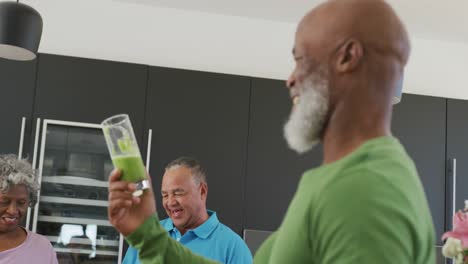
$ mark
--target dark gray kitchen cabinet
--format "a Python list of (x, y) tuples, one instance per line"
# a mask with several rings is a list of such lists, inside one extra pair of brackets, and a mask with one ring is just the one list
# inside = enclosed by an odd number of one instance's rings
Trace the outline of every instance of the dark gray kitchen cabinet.
[(248, 150), (247, 155), (247, 173), (245, 189), (246, 194), (245, 201), (245, 228), (249, 229), (270, 230), (276, 230), (281, 223), (302, 175), (307, 170), (319, 166), (322, 161), (321, 146), (317, 146), (311, 151), (304, 155), (300, 155), (289, 149), (283, 135), (283, 126), (289, 115), (291, 108), (291, 102), (284, 81), (253, 78), (251, 95)]
[(34, 117), (51, 119), (90, 123), (99, 123), (106, 118), (114, 114), (129, 113), (137, 138), (141, 141), (143, 132), (145, 101), (148, 67), (143, 65), (63, 56), (40, 54), (38, 61), (37, 88), (35, 102)]
[(159, 217), (166, 217), (161, 202), (160, 187), (165, 165), (172, 160), (181, 156), (191, 156), (197, 158), (206, 169), (209, 190), (207, 203), (208, 209), (217, 211), (220, 221), (227, 225), (240, 234), (243, 226), (243, 204), (249, 201), (244, 201), (244, 189), (249, 108), (250, 86), (250, 79), (247, 77), (154, 67), (150, 67), (149, 76), (146, 115), (146, 129), (152, 129), (151, 159), (150, 166), (158, 207)]
[(464, 201), (468, 199), (468, 123), (467, 119), (468, 109), (468, 101), (463, 100), (447, 99), (447, 163), (448, 167), (447, 172), (446, 199), (447, 203), (446, 224), (446, 229), (452, 229), (452, 219), (454, 211), (462, 210), (465, 206)]
[(0, 119), (2, 122), (2, 129), (0, 129), (0, 153), (9, 153), (18, 154), (19, 150), (21, 134), (22, 119), (25, 118), (23, 149), (23, 157), (29, 156), (29, 144), (31, 140), (32, 123), (32, 116), (34, 92), (36, 72), (36, 60), (32, 61), (22, 62), (3, 59), (0, 59), (0, 86), (2, 97), (0, 105)]
[(404, 94), (401, 102), (394, 106), (392, 125), (392, 131), (394, 136), (399, 139), (414, 162), (416, 166), (427, 197), (436, 231), (437, 244), (441, 245), (440, 237), (444, 231), (445, 225), (445, 176), (446, 164), (445, 160), (446, 134), (446, 99), (427, 96)]

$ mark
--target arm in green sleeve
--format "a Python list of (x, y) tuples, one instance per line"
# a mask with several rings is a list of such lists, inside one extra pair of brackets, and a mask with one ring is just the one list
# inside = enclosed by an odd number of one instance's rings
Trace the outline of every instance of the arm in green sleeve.
[(150, 217), (134, 232), (126, 238), (127, 242), (133, 247), (137, 249), (139, 253), (139, 259), (142, 264), (171, 263), (181, 263), (204, 264), (218, 264), (217, 262), (207, 259), (195, 254), (181, 244), (169, 237), (166, 230), (161, 226), (156, 217)]

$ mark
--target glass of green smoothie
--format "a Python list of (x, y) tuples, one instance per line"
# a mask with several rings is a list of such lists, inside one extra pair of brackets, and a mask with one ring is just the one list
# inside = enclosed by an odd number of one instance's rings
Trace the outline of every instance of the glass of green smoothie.
[(119, 114), (106, 119), (101, 123), (104, 135), (114, 167), (118, 168), (122, 174), (121, 179), (125, 181), (137, 183), (137, 190), (132, 194), (139, 197), (143, 192), (143, 190), (149, 188), (149, 182), (147, 178), (147, 173), (144, 165), (141, 156), (138, 146), (130, 120), (128, 114)]

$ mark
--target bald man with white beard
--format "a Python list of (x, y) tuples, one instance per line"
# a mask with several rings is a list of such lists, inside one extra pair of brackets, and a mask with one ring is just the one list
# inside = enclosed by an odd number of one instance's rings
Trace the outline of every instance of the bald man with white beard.
[[(404, 68), (407, 63), (410, 51), (410, 45), (406, 29), (390, 6), (382, 0), (329, 0), (313, 9), (301, 21), (297, 29), (293, 54), (296, 66), (287, 83), (293, 105), (290, 118), (284, 128), (285, 137), (290, 147), (300, 153), (308, 151), (321, 141), (324, 155), (322, 166), (305, 172), (301, 179), (294, 197), (279, 229), (265, 241), (255, 255), (254, 264), (268, 263), (361, 264), (435, 264), (435, 241), (434, 228), (425, 195), (414, 164), (399, 141), (392, 136), (390, 129), (393, 95), (402, 83)], [(109, 220), (126, 238), (131, 245), (139, 249), (141, 263), (213, 263), (188, 251), (169, 238), (156, 219), (151, 217), (156, 210), (151, 190), (140, 198), (130, 197), (135, 185), (120, 181), (118, 172), (110, 176)]]

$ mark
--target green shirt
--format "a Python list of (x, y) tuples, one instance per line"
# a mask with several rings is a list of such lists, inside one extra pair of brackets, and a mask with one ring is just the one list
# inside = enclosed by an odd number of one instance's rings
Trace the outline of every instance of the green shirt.
[[(352, 153), (340, 160), (309, 171), (304, 174), (280, 228), (261, 246), (254, 259), (255, 264), (271, 263), (276, 264), (292, 263), (333, 264), (369, 263), (376, 264), (435, 264), (435, 254), (434, 250), (435, 240), (434, 229), (424, 192), (413, 163), (397, 140), (390, 137), (383, 137), (368, 141)], [(127, 238), (129, 243), (140, 250), (140, 259), (142, 263), (212, 263), (191, 253), (186, 249), (171, 240), (155, 218), (150, 218), (137, 230)]]

